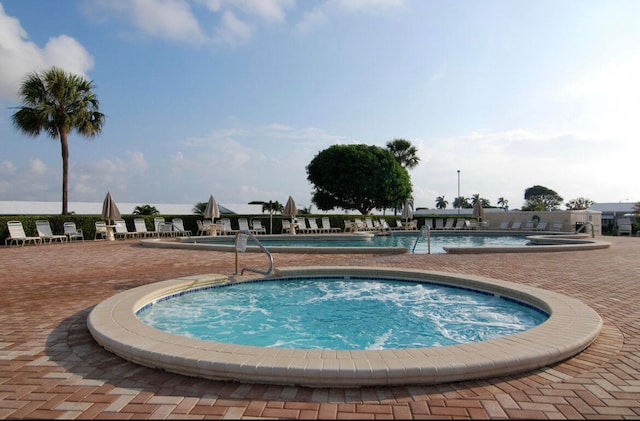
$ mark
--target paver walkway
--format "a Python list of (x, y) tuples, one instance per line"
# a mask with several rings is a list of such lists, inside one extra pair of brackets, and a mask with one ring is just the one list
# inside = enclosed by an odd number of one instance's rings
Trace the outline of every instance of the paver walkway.
[[(594, 251), (523, 254), (465, 255), (396, 255), (390, 256), (287, 254), (274, 254), (275, 266), (324, 265), (349, 265), (403, 267), (474, 274), (531, 285), (571, 295), (591, 306), (604, 318), (604, 329), (596, 342), (584, 352), (562, 363), (521, 375), (435, 386), (387, 387), (352, 389), (286, 387), (211, 381), (176, 375), (132, 364), (98, 347), (86, 328), (86, 317), (95, 304), (123, 290), (160, 280), (200, 273), (234, 274), (235, 264), (233, 253), (145, 248), (135, 240), (111, 242), (103, 241), (18, 247), (0, 247), (0, 418), (81, 419), (212, 419), (216, 418), (237, 419), (329, 419), (526, 418), (531, 419), (640, 418), (640, 238), (611, 237), (612, 248)], [(243, 266), (266, 267), (265, 255), (249, 253), (240, 256)]]

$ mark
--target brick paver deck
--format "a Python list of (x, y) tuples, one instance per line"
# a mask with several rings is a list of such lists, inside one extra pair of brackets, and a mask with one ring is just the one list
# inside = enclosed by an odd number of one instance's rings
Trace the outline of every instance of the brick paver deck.
[[(132, 364), (98, 347), (86, 328), (86, 316), (98, 302), (121, 291), (155, 281), (201, 273), (234, 274), (235, 264), (233, 253), (145, 248), (133, 240), (110, 242), (100, 240), (81, 243), (0, 248), (0, 418), (83, 419), (213, 419), (218, 418), (325, 419), (528, 418), (533, 419), (640, 418), (640, 237), (612, 237), (610, 249), (588, 251), (524, 254), (456, 255), (344, 255), (274, 254), (275, 266), (344, 265), (403, 267), (473, 274), (516, 282), (565, 293), (583, 301), (601, 314), (605, 326), (597, 341), (583, 353), (559, 364), (522, 375), (434, 386), (386, 387), (353, 389), (288, 387), (211, 381), (176, 375)], [(243, 266), (267, 267), (264, 255), (249, 253), (241, 255)]]

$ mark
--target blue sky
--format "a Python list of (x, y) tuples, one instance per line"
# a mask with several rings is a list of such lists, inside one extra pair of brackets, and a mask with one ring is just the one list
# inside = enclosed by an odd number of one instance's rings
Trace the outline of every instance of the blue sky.
[(538, 184), (551, 188), (567, 201), (584, 196), (596, 202), (640, 201), (635, 183), (640, 155), (639, 129), (640, 97), (640, 1), (567, 1), (291, 0), (0, 0), (0, 200), (60, 201), (61, 193), (60, 142), (43, 136), (35, 139), (19, 133), (11, 123), (20, 82), (27, 73), (55, 65), (93, 80), (106, 121), (102, 135), (92, 140), (71, 135), (69, 201), (101, 201), (109, 190), (117, 201), (137, 203), (194, 203), (206, 201), (211, 193), (224, 206), (258, 200), (286, 201), (291, 194), (299, 206), (310, 206), (312, 186), (307, 182), (305, 166), (322, 150), (334, 144), (364, 143), (382, 146), (396, 138), (409, 139), (417, 148), (422, 163), (411, 172), (416, 207), (434, 208), (438, 195), (453, 203), (460, 173), (460, 193), (467, 198), (477, 193), (494, 204), (504, 196), (512, 209), (521, 207), (525, 188)]

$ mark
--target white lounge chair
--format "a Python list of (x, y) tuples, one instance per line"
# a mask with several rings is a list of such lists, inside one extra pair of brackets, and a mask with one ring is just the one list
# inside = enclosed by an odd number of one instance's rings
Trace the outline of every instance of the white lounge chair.
[(251, 224), (253, 231), (257, 234), (266, 234), (266, 228), (262, 226), (261, 220), (257, 219), (253, 219), (251, 220)]
[(249, 227), (249, 224), (247, 219), (245, 218), (238, 218), (238, 223), (239, 231), (247, 231), (253, 234), (255, 234), (254, 230)]
[(443, 229), (447, 230), (451, 230), (453, 227), (454, 221), (456, 221), (452, 218), (447, 218), (446, 222), (443, 228)]
[(63, 243), (67, 241), (67, 236), (63, 234), (53, 234), (50, 224), (48, 220), (36, 220), (36, 227), (38, 235), (43, 243), (47, 243), (51, 244), (52, 242), (57, 241)]
[(174, 237), (176, 234), (171, 223), (165, 222), (165, 219), (162, 217), (154, 217), (154, 228), (157, 233), (158, 237)]
[(189, 230), (185, 230), (183, 223), (183, 220), (180, 218), (173, 218), (172, 221), (173, 229), (176, 233), (176, 235), (180, 235), (185, 236), (183, 235), (191, 236), (192, 232)]
[(617, 221), (617, 235), (632, 235), (632, 229), (631, 220), (628, 218), (619, 218)]
[(42, 241), (40, 237), (34, 237), (26, 235), (21, 221), (7, 221), (7, 225), (9, 233), (9, 236), (5, 240), (5, 245), (12, 244), (21, 244), (23, 247), (25, 243), (33, 242), (36, 245), (40, 244)]
[(458, 230), (464, 229), (466, 220), (462, 218), (458, 218), (456, 221), (455, 225), (453, 228), (453, 229)]
[(535, 228), (536, 231), (545, 231), (547, 228), (548, 222), (546, 221), (540, 221)]
[(305, 217), (297, 217), (293, 219), (296, 224), (296, 230), (301, 233), (306, 233), (310, 232), (310, 231), (306, 224)]
[(322, 217), (321, 220), (322, 228), (325, 230), (329, 230), (326, 232), (340, 232), (342, 228), (337, 227), (333, 227), (331, 226), (329, 217)]
[(142, 218), (135, 218), (134, 220), (134, 224), (135, 230), (139, 237), (143, 238), (154, 237), (157, 235), (157, 231), (148, 231), (146, 227), (146, 223), (144, 219)]
[(502, 221), (499, 226), (498, 229), (501, 230), (508, 230), (509, 228), (509, 221)]
[(315, 233), (321, 233), (324, 231), (317, 225), (317, 221), (316, 218), (307, 218), (308, 226), (308, 232)]
[(108, 234), (107, 229), (107, 225), (105, 221), (96, 221), (95, 224), (94, 240), (96, 240), (99, 235), (102, 239), (106, 238)]
[(520, 220), (516, 220), (518, 221), (514, 221), (511, 226), (511, 230), (517, 230), (521, 229), (522, 225), (522, 221)]
[(229, 218), (221, 218), (218, 222), (220, 223), (222, 228), (221, 233), (225, 235), (233, 235), (235, 234), (239, 231), (237, 230), (232, 229), (231, 222)]
[(553, 222), (549, 230), (552, 231), (562, 231), (564, 224), (565, 223), (561, 222), (555, 221), (557, 222)]
[(528, 221), (523, 225), (521, 227), (522, 230), (534, 230), (535, 226), (535, 221), (531, 220), (533, 221)]
[(65, 222), (63, 226), (63, 231), (64, 233), (67, 237), (69, 242), (70, 242), (74, 239), (81, 239), (84, 243), (84, 237), (82, 229), (77, 229), (75, 222), (69, 221), (70, 222)]
[(115, 228), (114, 238), (124, 240), (130, 238), (134, 238), (138, 237), (138, 233), (129, 231), (123, 218), (114, 220)]
[(444, 229), (444, 222), (443, 218), (436, 218), (435, 221), (435, 229), (438, 230)]

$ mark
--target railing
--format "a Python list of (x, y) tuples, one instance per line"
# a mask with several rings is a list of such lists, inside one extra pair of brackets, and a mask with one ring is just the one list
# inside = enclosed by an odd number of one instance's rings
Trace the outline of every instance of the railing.
[[(243, 275), (245, 271), (249, 271), (265, 275), (269, 275), (273, 269), (273, 258), (271, 254), (268, 250), (250, 231), (245, 230), (241, 230), (236, 233), (235, 238), (235, 255), (236, 275), (238, 274)], [(247, 237), (249, 237), (256, 242), (258, 246), (267, 256), (269, 260), (269, 267), (267, 271), (262, 271), (262, 270), (244, 267), (239, 273), (239, 264), (238, 253), (246, 250), (247, 241)]]
[(585, 230), (587, 225), (588, 225), (592, 228), (591, 229), (592, 238), (595, 238), (595, 231), (592, 222), (583, 222), (583, 225), (576, 229), (576, 234), (581, 232)]
[(431, 239), (430, 234), (431, 228), (429, 224), (425, 224), (421, 229), (418, 236), (417, 237), (412, 249), (412, 253), (414, 252), (417, 245), (420, 239), (427, 239), (428, 245), (428, 254), (431, 254)]

